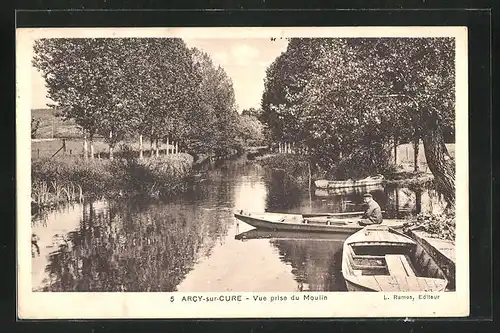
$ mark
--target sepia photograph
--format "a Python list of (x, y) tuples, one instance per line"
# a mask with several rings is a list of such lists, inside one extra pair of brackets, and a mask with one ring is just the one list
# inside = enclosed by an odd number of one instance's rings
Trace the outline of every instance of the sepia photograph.
[(468, 228), (467, 29), (463, 27), (354, 27), (348, 28), (142, 28), (17, 29), (17, 117), (18, 207), (18, 312), (22, 318), (152, 318), (420, 316), (463, 316), (468, 314)]

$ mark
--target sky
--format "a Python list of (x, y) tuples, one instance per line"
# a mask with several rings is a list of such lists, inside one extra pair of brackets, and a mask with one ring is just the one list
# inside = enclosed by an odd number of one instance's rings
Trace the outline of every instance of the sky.
[[(266, 68), (273, 62), (276, 57), (286, 50), (287, 42), (285, 39), (277, 39), (272, 41), (268, 38), (243, 38), (239, 39), (235, 38), (184, 38), (188, 47), (195, 47), (210, 55), (214, 63), (223, 67), (228, 75), (232, 79), (235, 92), (235, 97), (239, 113), (244, 109), (252, 107), (256, 108), (260, 107), (260, 102), (264, 87), (264, 80), (266, 72)], [(32, 109), (47, 108), (46, 104), (52, 102), (46, 98), (47, 94), (44, 81), (40, 73), (33, 67), (31, 72), (32, 80)]]

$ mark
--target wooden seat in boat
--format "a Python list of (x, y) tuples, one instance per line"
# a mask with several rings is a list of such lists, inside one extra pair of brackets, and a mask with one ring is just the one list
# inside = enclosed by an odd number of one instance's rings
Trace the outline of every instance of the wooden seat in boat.
[(405, 255), (399, 254), (385, 254), (385, 258), (388, 270), (390, 275), (399, 276), (405, 276), (416, 277), (415, 273), (408, 259)]

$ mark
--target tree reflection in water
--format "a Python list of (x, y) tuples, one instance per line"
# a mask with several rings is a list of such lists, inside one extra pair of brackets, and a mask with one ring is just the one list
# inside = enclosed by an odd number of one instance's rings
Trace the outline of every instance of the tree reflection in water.
[(266, 174), (268, 189), (266, 204), (268, 210), (272, 211), (276, 210), (280, 211), (287, 210), (293, 210), (293, 208), (299, 207), (301, 202), (302, 196), (301, 190), (296, 183), (292, 180), (282, 171), (268, 170)]
[(110, 202), (108, 209), (96, 211), (91, 203), (86, 204), (79, 229), (67, 234), (67, 244), (60, 245), (58, 251), (51, 253), (46, 270), (50, 277), (50, 282), (45, 286), (44, 291), (173, 291), (193, 265), (199, 252), (207, 254), (221, 235), (227, 232), (227, 227), (220, 223), (207, 223), (214, 220), (204, 215), (221, 213), (200, 210), (186, 209), (183, 205), (174, 203), (166, 204), (159, 203), (143, 205), (133, 205), (129, 202)]
[(270, 242), (278, 249), (281, 260), (286, 263), (292, 266), (292, 271), (298, 284), (298, 291), (345, 291), (346, 289), (341, 271), (342, 249), (343, 242), (339, 241), (317, 240), (298, 240), (275, 239)]

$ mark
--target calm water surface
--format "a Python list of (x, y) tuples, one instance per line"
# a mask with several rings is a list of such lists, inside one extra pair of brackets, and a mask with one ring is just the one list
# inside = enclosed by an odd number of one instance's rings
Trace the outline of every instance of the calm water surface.
[(361, 210), (362, 192), (371, 192), (384, 209), (390, 212), (413, 210), (417, 205), (426, 210), (434, 210), (439, 204), (429, 190), (417, 195), (409, 189), (369, 188), (353, 192), (333, 193), (300, 191), (292, 186), (280, 172), (267, 172), (257, 164), (240, 159), (226, 162), (214, 169), (203, 172), (202, 178), (192, 185), (188, 193), (168, 201), (104, 200), (75, 205), (34, 218), (32, 222), (32, 230), (40, 239), (38, 243), (40, 255), (32, 245), (32, 284), (35, 291), (183, 291), (187, 292), (234, 291), (246, 292), (285, 291), (345, 291), (345, 285), (340, 271), (343, 240), (330, 235), (258, 232), (248, 225), (235, 219), (232, 214), (236, 210), (262, 211), (266, 209), (283, 212), (333, 212)]

